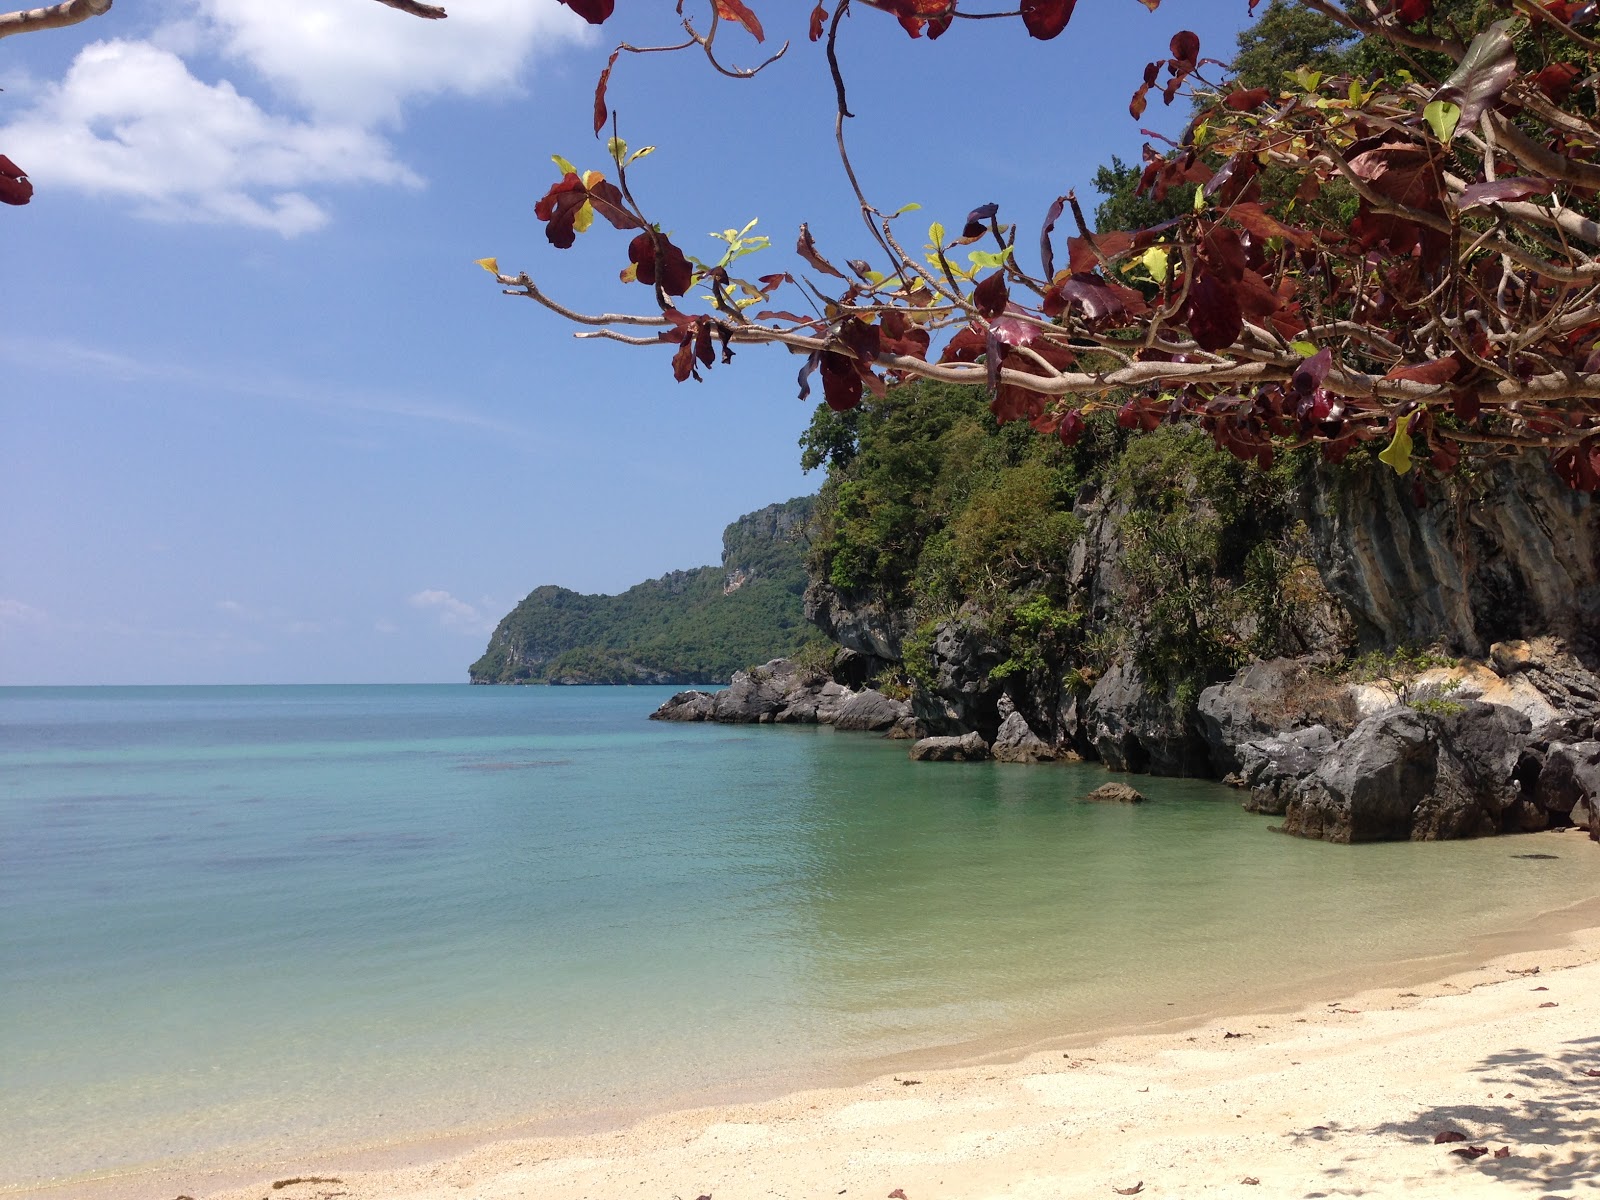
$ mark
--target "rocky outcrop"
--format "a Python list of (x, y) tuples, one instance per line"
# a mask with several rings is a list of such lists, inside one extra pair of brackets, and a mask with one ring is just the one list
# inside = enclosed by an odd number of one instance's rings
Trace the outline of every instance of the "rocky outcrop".
[(1057, 756), (1055, 749), (1036, 734), (1021, 713), (1013, 709), (1001, 723), (991, 749), (994, 758), (999, 761), (1022, 763), (1035, 763), (1054, 760)]
[(735, 672), (731, 685), (719, 692), (679, 691), (650, 716), (652, 720), (695, 722), (706, 721), (731, 724), (823, 724), (851, 730), (886, 731), (908, 737), (915, 729), (909, 706), (870, 689), (855, 691), (831, 679), (820, 679), (799, 669), (792, 661), (780, 659), (750, 670)]
[(857, 593), (847, 592), (825, 582), (812, 580), (805, 590), (803, 604), (804, 618), (842, 648), (866, 657), (876, 668), (889, 663), (898, 663), (902, 657), (902, 642), (909, 632), (910, 615), (908, 611), (891, 609), (875, 598)]
[(1091, 803), (1127, 804), (1139, 804), (1147, 802), (1147, 798), (1134, 788), (1124, 783), (1112, 782), (1097, 787), (1084, 796), (1083, 801)]
[(950, 762), (965, 762), (988, 760), (991, 756), (989, 745), (975, 731), (961, 736), (933, 736), (920, 739), (911, 747), (910, 756), (915, 761)]
[(1112, 771), (1182, 776), (1209, 776), (1212, 769), (1205, 741), (1180, 711), (1173, 695), (1149, 692), (1136, 667), (1131, 662), (1114, 665), (1097, 681), (1083, 705), (1083, 736), (1095, 755)]
[(1283, 815), (1300, 782), (1314, 772), (1338, 743), (1338, 738), (1325, 725), (1315, 725), (1274, 736), (1252, 740), (1232, 748), (1233, 757), (1241, 764), (1232, 781), (1249, 791), (1243, 805), (1246, 810), (1276, 816)]
[(1005, 688), (993, 673), (1005, 658), (1004, 650), (980, 623), (959, 618), (938, 624), (929, 653), (932, 682), (918, 688), (913, 699), (916, 715), (930, 731), (951, 735), (974, 729), (987, 741), (995, 740), (1002, 718), (998, 707)]
[(1520, 826), (1521, 787), (1515, 775), (1530, 727), (1526, 716), (1501, 706), (1469, 701), (1448, 712), (1423, 712), (1401, 705), (1366, 719), (1297, 785), (1286, 806), (1283, 832), (1337, 842), (1409, 839), (1434, 840), (1485, 835)]
[(1361, 643), (1368, 646), (1444, 643), (1457, 652), (1481, 658), (1495, 641), (1544, 635), (1563, 637), (1585, 649), (1600, 627), (1600, 507), (1591, 496), (1565, 486), (1541, 459), (1533, 454), (1491, 461), (1469, 482), (1458, 482), (1423, 506), (1415, 502), (1412, 482), (1374, 461), (1321, 467), (1309, 496), (1308, 522), (1322, 579), (1354, 620)]
[(1367, 718), (1297, 789), (1288, 804), (1283, 832), (1337, 842), (1350, 842), (1403, 839), (1410, 837), (1411, 815), (1418, 797), (1432, 790), (1437, 771), (1437, 749), (1428, 726), (1415, 711), (1401, 707)]

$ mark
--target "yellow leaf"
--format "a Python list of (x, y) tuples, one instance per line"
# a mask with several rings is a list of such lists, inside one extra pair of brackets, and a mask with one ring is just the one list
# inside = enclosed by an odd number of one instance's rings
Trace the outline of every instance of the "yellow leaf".
[(595, 214), (591, 202), (585, 201), (575, 215), (573, 226), (574, 230), (580, 234), (586, 232), (591, 227)]
[(560, 154), (552, 155), (552, 159), (555, 164), (564, 174), (578, 174), (577, 168), (569, 161)]
[(475, 263), (490, 273), (498, 276), (499, 270), (497, 258), (493, 257), (488, 257), (475, 260)]
[(622, 282), (627, 283), (637, 282), (637, 264), (631, 264), (621, 272), (619, 277)]
[(593, 188), (597, 183), (605, 181), (604, 175), (596, 171), (587, 171), (582, 174), (582, 181), (585, 188)]
[(1379, 460), (1393, 469), (1397, 474), (1404, 475), (1411, 469), (1413, 441), (1409, 433), (1409, 427), (1416, 414), (1411, 414), (1398, 423), (1392, 440), (1388, 447), (1378, 455)]
[(1168, 273), (1169, 252), (1166, 248), (1157, 246), (1149, 249), (1140, 260), (1152, 278), (1158, 283), (1162, 283), (1166, 280)]
[(609, 153), (614, 161), (621, 163), (627, 155), (628, 149), (626, 141), (616, 136), (609, 138), (607, 144)]

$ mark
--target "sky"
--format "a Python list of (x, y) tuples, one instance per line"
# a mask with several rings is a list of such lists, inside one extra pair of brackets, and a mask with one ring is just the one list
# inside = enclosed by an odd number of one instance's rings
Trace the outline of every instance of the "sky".
[[(586, 169), (610, 166), (591, 130), (594, 82), (617, 38), (641, 45), (681, 40), (669, 0), (619, 0), (615, 18), (595, 31), (552, 0), (450, 0), (446, 21), (423, 21), (367, 0), (119, 0), (109, 13), (74, 27), (0, 39), (0, 148), (31, 176), (35, 199), (0, 215), (0, 685), (387, 682), (462, 682), (498, 619), (536, 585), (612, 593), (667, 571), (719, 561), (721, 528), (744, 512), (817, 489), (821, 478), (799, 471), (797, 441), (812, 413), (795, 392), (796, 360), (779, 348), (747, 348), (700, 383), (672, 381), (668, 351), (576, 340), (563, 320), (525, 299), (505, 296), (473, 260), (490, 255), (580, 311), (649, 311), (647, 290), (618, 281), (627, 239), (600, 223), (567, 252), (549, 246), (531, 208), (558, 175), (552, 153)], [(1033, 43), (1015, 20), (960, 23), (941, 41), (909, 40), (887, 14), (858, 7), (840, 37), (854, 119), (846, 132), (868, 196), (885, 211), (916, 201), (913, 234), (994, 200), (1028, 247), (1052, 198), (1073, 186), (1090, 201), (1096, 165), (1140, 158), (1141, 126), (1179, 134), (1183, 105), (1129, 118), (1127, 98), (1179, 28), (1199, 33), (1204, 54), (1230, 58), (1247, 0), (1084, 0), (1060, 39)], [(833, 260), (872, 256), (833, 146), (833, 94), (822, 49), (804, 37), (809, 0), (750, 0), (767, 27), (766, 47), (731, 26), (718, 39), (728, 61), (751, 66), (791, 37), (789, 53), (753, 81), (727, 80), (690, 54), (624, 55), (608, 92), (629, 145), (659, 148), (629, 172), (644, 208), (692, 255), (717, 256), (710, 232), (758, 220), (774, 247), (746, 261), (751, 275), (802, 268), (791, 249), (801, 220)]]

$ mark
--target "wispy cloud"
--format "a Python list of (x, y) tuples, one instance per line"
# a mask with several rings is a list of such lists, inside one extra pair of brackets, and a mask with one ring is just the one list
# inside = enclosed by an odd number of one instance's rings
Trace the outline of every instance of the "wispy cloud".
[(408, 601), (412, 607), (434, 613), (443, 627), (454, 632), (478, 634), (491, 633), (498, 621), (492, 601), (484, 600), (481, 607), (462, 601), (446, 590), (428, 589), (413, 594)]
[(501, 435), (526, 436), (526, 430), (461, 406), (395, 395), (390, 392), (370, 392), (331, 387), (326, 384), (256, 372), (247, 365), (232, 371), (210, 371), (168, 361), (145, 360), (66, 339), (25, 339), (0, 335), (0, 359), (18, 366), (58, 373), (68, 369), (89, 377), (128, 382), (169, 382), (208, 394), (226, 394), (331, 412), (361, 413), (456, 426)]

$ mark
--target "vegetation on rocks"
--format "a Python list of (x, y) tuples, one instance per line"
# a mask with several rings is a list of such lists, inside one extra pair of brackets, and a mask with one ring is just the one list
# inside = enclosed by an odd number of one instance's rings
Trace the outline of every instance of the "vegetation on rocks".
[(555, 586), (538, 587), (500, 622), (484, 655), (468, 669), (473, 683), (726, 683), (737, 669), (791, 653), (816, 637), (803, 618), (805, 532), (814, 498), (805, 496), (744, 517), (726, 527), (722, 565), (675, 572), (637, 585), (618, 595), (585, 595)]

